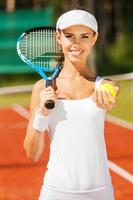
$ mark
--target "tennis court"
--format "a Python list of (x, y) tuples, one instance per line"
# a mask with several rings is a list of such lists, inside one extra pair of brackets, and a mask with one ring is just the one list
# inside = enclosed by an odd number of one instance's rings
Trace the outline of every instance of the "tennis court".
[[(0, 33), (0, 93), (0, 176), (0, 200), (37, 200), (39, 195), (49, 156), (49, 143), (47, 134), (46, 136), (46, 147), (44, 152), (39, 161), (35, 163), (29, 160), (24, 152), (23, 143), (29, 118), (29, 107), (32, 84), (41, 77), (35, 73), (23, 63), (17, 55), (16, 46), (17, 40), (21, 33), (30, 28), (42, 26), (52, 26), (61, 12), (68, 8), (75, 2), (80, 4), (87, 8), (91, 11), (96, 14), (98, 20), (100, 33), (100, 39), (97, 44), (96, 51), (97, 56), (92, 55), (92, 66), (97, 64), (98, 74), (122, 74), (131, 72), (133, 63), (132, 59), (133, 41), (132, 35), (133, 29), (132, 23), (133, 7), (133, 1), (124, 2), (116, 1), (90, 1), (84, 0), (58, 1), (30, 0), (28, 1), (6, 0), (0, 2), (0, 16), (1, 20)], [(117, 99), (117, 106), (109, 112), (106, 118), (105, 129), (105, 138), (107, 147), (108, 161), (115, 193), (115, 200), (133, 200), (133, 73), (110, 77), (114, 80), (119, 81), (121, 90), (120, 94)]]
[[(23, 142), (29, 117), (29, 107), (30, 93), (32, 86), (30, 85), (27, 90), (25, 94), (21, 92), (25, 87), (13, 88), (16, 92), (12, 92), (11, 88), (2, 89), (5, 94), (1, 96), (0, 121), (0, 139), (1, 137), (0, 148), (1, 153), (0, 156), (0, 200), (19, 200), (23, 199), (28, 200), (36, 200), (39, 194), (40, 189), (42, 182), (43, 177), (45, 172), (49, 154), (49, 142), (46, 134), (46, 148), (39, 162), (34, 163), (27, 158), (26, 157), (23, 147)], [(107, 116), (105, 126), (105, 138), (107, 146), (107, 150), (111, 174), (114, 187), (116, 200), (131, 200), (133, 197), (133, 146), (132, 148), (133, 140), (133, 127), (131, 123), (132, 121), (132, 113), (128, 112), (128, 107), (125, 106), (127, 110), (127, 115), (125, 112), (125, 118), (130, 118), (131, 122), (118, 118), (119, 112), (114, 116), (110, 115), (110, 113)], [(122, 89), (122, 95), (125, 90), (126, 89)], [(8, 90), (8, 95), (6, 94), (6, 90)], [(126, 103), (128, 104), (132, 103), (132, 101)], [(17, 89), (19, 91), (17, 95)], [(118, 110), (120, 109), (118, 104)], [(112, 112), (113, 114), (114, 110), (110, 112)]]

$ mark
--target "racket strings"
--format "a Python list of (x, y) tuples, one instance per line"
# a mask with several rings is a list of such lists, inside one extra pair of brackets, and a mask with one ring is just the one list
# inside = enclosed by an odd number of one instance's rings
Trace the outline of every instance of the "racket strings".
[(34, 64), (43, 68), (43, 67), (52, 68), (56, 66), (59, 59), (61, 55), (61, 48), (57, 42), (56, 43), (55, 34), (55, 30), (49, 29), (51, 30), (47, 29), (44, 30), (42, 29), (38, 30), (37, 30), (27, 33), (29, 34), (25, 34), (25, 36), (21, 42), (20, 47), (22, 54), (24, 54), (25, 57), (34, 63)]

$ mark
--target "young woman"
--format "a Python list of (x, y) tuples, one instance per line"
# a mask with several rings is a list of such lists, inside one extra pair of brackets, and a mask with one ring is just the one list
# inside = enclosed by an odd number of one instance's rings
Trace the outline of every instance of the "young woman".
[[(107, 82), (115, 86), (118, 93), (119, 87), (113, 81), (105, 80), (95, 76), (91, 71), (87, 63), (88, 57), (98, 37), (98, 30), (96, 18), (85, 10), (80, 10), (76, 9), (67, 12), (60, 16), (56, 24), (57, 32), (56, 38), (59, 44), (61, 45), (64, 56), (63, 68), (56, 80), (56, 89), (51, 86), (45, 88), (45, 80), (40, 80), (34, 85), (32, 95), (30, 109), (31, 115), (24, 144), (27, 155), (29, 157), (36, 161), (38, 160), (45, 147), (44, 134), (48, 132), (50, 140), (50, 155), (44, 180), (39, 199), (40, 200), (114, 200), (113, 191), (108, 166), (104, 137), (104, 119), (106, 111), (112, 108), (115, 104), (115, 99), (111, 94), (101, 90), (97, 90), (97, 86), (105, 82)], [(44, 106), (45, 102), (50, 99), (55, 101), (55, 109), (49, 110)], [(107, 101), (109, 97), (111, 101)]]

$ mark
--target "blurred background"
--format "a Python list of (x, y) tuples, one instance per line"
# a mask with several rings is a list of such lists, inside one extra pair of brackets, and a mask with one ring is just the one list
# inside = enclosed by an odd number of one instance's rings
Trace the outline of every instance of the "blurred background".
[[(133, 0), (89, 0), (70, 0), (66, 1), (56, 0), (57, 1), (51, 0), (48, 1), (44, 0), (30, 0), (26, 1), (16, 0), (0, 0), (0, 36), (1, 34), (0, 41), (0, 73), (4, 75), (12, 73), (12, 74), (17, 73), (28, 73), (28, 70), (24, 67), (22, 67), (21, 61), (17, 58), (15, 45), (18, 37), (23, 31), (31, 27), (43, 25), (55, 25), (55, 23), (60, 14), (71, 7), (74, 4), (78, 3), (86, 8), (95, 15), (98, 21), (99, 27), (99, 41), (97, 42), (96, 51), (97, 49), (95, 60), (96, 58), (96, 66), (98, 74), (107, 75), (125, 73), (131, 72), (133, 68), (133, 61), (132, 57), (133, 47), (133, 40), (132, 36), (133, 32), (133, 25), (132, 21), (133, 13)], [(7, 53), (8, 51), (8, 59), (4, 59)]]
[[(42, 167), (44, 162), (37, 165), (37, 168), (32, 172), (32, 165), (26, 158), (22, 149), (22, 144), (24, 137), (27, 124), (27, 120), (29, 116), (24, 108), (29, 109), (30, 97), (33, 84), (41, 77), (24, 64), (17, 55), (16, 47), (16, 43), (21, 33), (30, 28), (38, 26), (54, 26), (58, 17), (64, 12), (73, 6), (78, 4), (88, 9), (91, 13), (95, 15), (99, 25), (99, 38), (89, 60), (92, 70), (97, 74), (101, 76), (105, 76), (117, 81), (120, 86), (120, 93), (117, 99), (117, 106), (107, 113), (114, 122), (129, 129), (133, 131), (133, 25), (132, 21), (133, 17), (133, 0), (48, 0), (0, 0), (0, 131), (1, 135), (0, 150), (5, 153), (0, 155), (0, 169), (4, 170), (0, 174), (0, 200), (6, 200), (10, 199), (21, 200), (21, 198), (26, 200), (37, 199), (38, 194), (42, 179)], [(119, 159), (127, 156), (130, 160), (130, 165), (123, 161), (119, 164), (127, 167), (129, 172), (132, 173), (133, 165), (133, 161), (131, 157), (133, 158), (132, 144), (129, 152), (125, 150), (129, 148), (129, 144), (132, 140), (127, 139), (127, 143), (124, 141), (118, 144), (122, 135), (111, 142), (111, 154), (112, 151), (116, 152)], [(33, 181), (26, 182), (29, 186), (29, 191), (31, 192), (30, 186), (36, 184), (36, 190), (32, 191), (31, 195), (26, 193), (22, 195), (22, 191), (19, 191), (21, 195), (17, 196), (17, 191), (22, 188), (18, 187), (16, 179), (22, 180), (23, 175), (29, 177), (27, 172), (20, 173), (21, 167), (31, 167), (29, 172), (31, 177), (35, 177), (35, 171), (40, 170), (40, 176)], [(114, 174), (113, 179), (116, 183), (115, 187), (117, 188), (118, 193), (116, 194), (117, 200), (131, 200), (133, 197), (133, 189), (131, 193), (127, 190), (125, 196), (120, 194), (124, 193), (125, 183), (120, 182), (117, 186), (116, 176)], [(21, 119), (13, 113), (13, 110), (24, 114), (25, 121)], [(7, 174), (13, 178), (15, 186), (8, 179), (4, 173)], [(25, 192), (28, 186), (21, 182), (19, 183)], [(119, 153), (118, 149), (123, 149), (131, 154)], [(119, 131), (116, 129), (112, 132), (124, 134), (123, 130)], [(114, 155), (110, 154), (110, 150), (108, 152), (111, 159), (116, 158)], [(14, 148), (15, 144), (17, 149), (14, 156)], [(15, 138), (10, 138), (11, 132), (15, 137)], [(110, 145), (107, 140), (107, 147), (110, 149)], [(12, 165), (12, 175), (9, 169)], [(16, 169), (15, 178), (13, 170)], [(16, 137), (21, 137), (16, 141)], [(17, 135), (18, 132), (23, 134)], [(132, 181), (133, 184), (133, 177), (131, 177)], [(47, 161), (47, 157), (45, 153), (46, 159)]]
[[(133, 25), (132, 21), (133, 15), (133, 0), (63, 0), (65, 1), (57, 0), (27, 0), (0, 0), (0, 87), (19, 85), (33, 84), (37, 80), (41, 78), (22, 62), (18, 56), (16, 50), (16, 43), (19, 36), (23, 31), (36, 26), (49, 25), (55, 26), (55, 23), (60, 14), (69, 9), (74, 5), (78, 4), (86, 8), (96, 16), (99, 26), (99, 38), (95, 47), (93, 50), (89, 61), (93, 71), (101, 76), (108, 76), (115, 75), (111, 78), (119, 81), (121, 88), (121, 95), (125, 98), (118, 98), (119, 106), (110, 112), (129, 121), (133, 121), (133, 93), (132, 95), (133, 85), (132, 81), (133, 73), (133, 52)], [(0, 94), (4, 93), (2, 88), (2, 90)], [(125, 116), (121, 116), (123, 112)], [(123, 75), (124, 76), (116, 76), (116, 75)]]

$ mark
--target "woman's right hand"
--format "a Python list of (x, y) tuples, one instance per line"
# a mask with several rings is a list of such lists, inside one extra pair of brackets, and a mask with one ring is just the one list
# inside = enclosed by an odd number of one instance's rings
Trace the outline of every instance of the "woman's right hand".
[(46, 116), (50, 113), (51, 109), (47, 109), (45, 106), (45, 104), (48, 100), (52, 100), (52, 101), (56, 102), (57, 98), (57, 91), (54, 90), (52, 86), (49, 86), (47, 87), (40, 92), (40, 106), (39, 110), (40, 114)]

